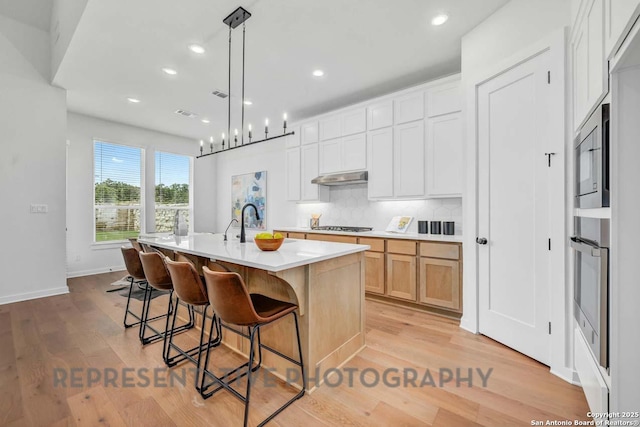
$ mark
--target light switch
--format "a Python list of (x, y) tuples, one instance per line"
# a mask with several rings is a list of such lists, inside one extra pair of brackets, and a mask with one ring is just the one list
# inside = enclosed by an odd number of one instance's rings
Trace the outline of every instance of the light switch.
[(44, 204), (31, 204), (30, 207), (30, 212), (33, 213), (48, 213), (48, 205)]

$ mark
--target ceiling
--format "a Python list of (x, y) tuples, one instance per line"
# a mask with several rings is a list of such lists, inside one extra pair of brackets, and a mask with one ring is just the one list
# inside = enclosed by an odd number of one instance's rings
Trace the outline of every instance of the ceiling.
[[(245, 123), (252, 123), (261, 135), (265, 116), (270, 118), (271, 135), (281, 130), (282, 113), (287, 111), (290, 122), (460, 71), (460, 38), (509, 0), (251, 0), (241, 5), (253, 14), (246, 22), (246, 95), (254, 104), (245, 108)], [(185, 0), (179, 2), (164, 0), (90, 0), (53, 83), (68, 89), (68, 107), (73, 111), (196, 139), (207, 138), (212, 135), (218, 140), (227, 127), (227, 102), (210, 94), (214, 89), (228, 92), (228, 29), (221, 20), (240, 5), (237, 1)], [(240, 25), (232, 34), (231, 128), (240, 127), (242, 29)], [(438, 28), (430, 24), (432, 17), (443, 12), (449, 15), (450, 20)], [(196, 55), (186, 48), (191, 43), (200, 43), (207, 49), (204, 55)], [(185, 118), (174, 113), (179, 108), (198, 114), (197, 118)], [(174, 68), (179, 74), (170, 77), (161, 71), (162, 67)], [(318, 68), (326, 72), (322, 78), (312, 77), (312, 71)], [(138, 104), (127, 102), (128, 96), (140, 99)], [(201, 118), (208, 118), (212, 123), (203, 124)]]
[(40, 29), (48, 33), (50, 29), (51, 12), (53, 4), (53, 0), (0, 0), (0, 14), (4, 15), (12, 19)]

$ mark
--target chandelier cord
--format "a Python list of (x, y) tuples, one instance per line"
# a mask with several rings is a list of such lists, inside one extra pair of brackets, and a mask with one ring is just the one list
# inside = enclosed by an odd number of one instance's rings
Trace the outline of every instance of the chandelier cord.
[(229, 58), (228, 65), (228, 130), (227, 134), (229, 139), (229, 147), (231, 147), (231, 135), (230, 131), (231, 115), (231, 49), (232, 31), (232, 27), (230, 23), (229, 28), (229, 41), (228, 54)]
[(241, 139), (241, 145), (244, 145), (244, 135), (245, 103), (244, 105), (245, 99), (245, 41), (246, 25), (243, 21), (243, 34), (242, 57), (242, 101), (241, 134), (242, 134)]

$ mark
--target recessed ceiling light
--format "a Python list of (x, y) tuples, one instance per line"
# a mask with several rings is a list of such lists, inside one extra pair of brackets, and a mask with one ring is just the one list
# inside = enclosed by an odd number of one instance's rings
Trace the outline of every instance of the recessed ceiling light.
[(202, 123), (209, 124), (210, 122), (210, 120), (208, 119), (202, 119), (202, 121), (201, 119)]
[(202, 45), (195, 44), (191, 44), (190, 46), (189, 44), (189, 49), (193, 52), (199, 54), (203, 54), (205, 51), (204, 47), (200, 46)]
[(162, 71), (167, 74), (170, 75), (176, 75), (177, 73), (177, 71), (173, 69), (164, 67), (166, 68), (162, 68)]
[(128, 101), (132, 103), (140, 103), (141, 101), (139, 99), (135, 98), (128, 97), (130, 98), (127, 98)]
[(322, 77), (324, 75), (324, 71), (319, 69), (315, 70), (314, 70), (312, 74), (316, 77)]
[(443, 24), (449, 19), (448, 15), (444, 14), (441, 14), (434, 17), (431, 22), (433, 26), (439, 26)]
[(251, 105), (253, 104), (252, 101), (248, 100), (245, 100), (244, 103), (246, 105)]

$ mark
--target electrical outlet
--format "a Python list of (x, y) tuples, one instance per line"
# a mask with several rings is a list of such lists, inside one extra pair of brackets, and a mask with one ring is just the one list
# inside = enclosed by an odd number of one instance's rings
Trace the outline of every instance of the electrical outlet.
[(48, 205), (44, 204), (31, 204), (30, 207), (30, 212), (33, 213), (48, 213)]

